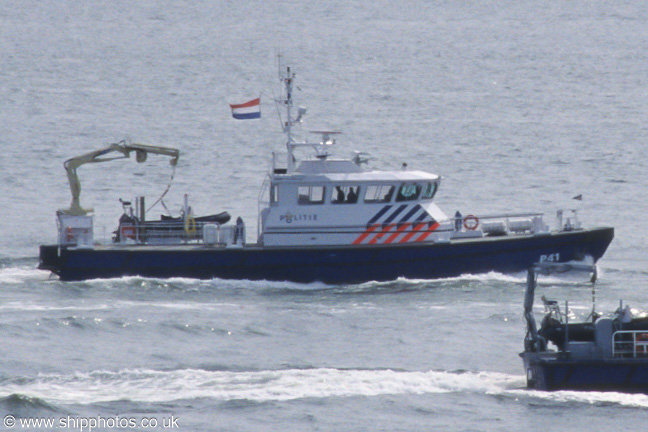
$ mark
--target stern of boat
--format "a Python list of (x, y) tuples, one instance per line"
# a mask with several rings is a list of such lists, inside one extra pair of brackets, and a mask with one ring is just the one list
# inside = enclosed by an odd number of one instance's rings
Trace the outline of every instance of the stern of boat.
[(58, 274), (60, 269), (59, 260), (59, 249), (60, 249), (58, 245), (41, 245), (39, 253), (39, 262), (38, 269), (43, 270), (47, 270)]

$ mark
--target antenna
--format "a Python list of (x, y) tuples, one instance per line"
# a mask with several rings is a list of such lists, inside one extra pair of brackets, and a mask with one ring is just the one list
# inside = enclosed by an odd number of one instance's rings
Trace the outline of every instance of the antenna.
[(283, 125), (284, 133), (286, 134), (287, 164), (288, 172), (293, 172), (295, 160), (293, 153), (293, 148), (294, 140), (292, 136), (292, 126), (300, 121), (306, 110), (300, 107), (298, 111), (298, 117), (296, 120), (291, 117), (291, 111), (293, 102), (292, 97), (293, 83), (295, 75), (291, 70), (289, 66), (284, 69), (281, 63), (281, 56), (278, 54), (279, 72), (280, 81), (284, 84), (284, 92), (285, 92), (281, 101), (285, 105), (286, 111), (286, 120)]
[(296, 160), (294, 156), (294, 151), (296, 147), (312, 147), (316, 152), (317, 159), (325, 159), (329, 156), (327, 148), (335, 144), (335, 136), (341, 133), (337, 131), (323, 130), (310, 132), (321, 135), (321, 141), (316, 143), (303, 141), (298, 142), (293, 138), (292, 131), (293, 126), (300, 124), (303, 117), (307, 111), (305, 107), (298, 107), (296, 118), (292, 117), (293, 100), (292, 96), (295, 74), (288, 65), (285, 69), (281, 64), (281, 56), (278, 55), (279, 71), (279, 76), (280, 80), (284, 85), (284, 93), (278, 103), (284, 104), (286, 111), (286, 120), (283, 124), (283, 129), (286, 136), (287, 160), (287, 172), (294, 172)]

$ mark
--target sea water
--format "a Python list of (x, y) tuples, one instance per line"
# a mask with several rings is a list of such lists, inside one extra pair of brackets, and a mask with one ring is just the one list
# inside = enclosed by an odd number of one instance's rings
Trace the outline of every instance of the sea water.
[[(525, 274), (468, 275), (448, 280), (412, 280), (339, 286), (243, 281), (127, 278), (64, 283), (37, 269), (38, 244), (56, 242), (55, 210), (69, 206), (70, 195), (62, 161), (121, 140), (180, 148), (182, 155), (174, 173), (166, 158), (152, 155), (144, 165), (124, 160), (80, 167), (82, 206), (94, 208), (95, 239), (108, 242), (121, 214), (120, 200), (145, 195), (151, 205), (174, 179), (163, 203), (177, 216), (186, 193), (196, 215), (225, 211), (246, 221), (249, 241), (255, 241), (258, 192), (272, 152), (285, 150), (274, 99), (280, 90), (275, 59), (278, 50), (297, 75), (296, 103), (309, 108), (301, 130), (341, 130), (334, 152), (345, 157), (355, 150), (370, 153), (370, 167), (396, 170), (403, 164), (444, 176), (436, 202), (448, 213), (543, 212), (552, 223), (557, 209), (576, 210), (584, 225), (614, 225), (617, 235), (602, 261), (595, 306), (602, 311), (615, 310), (620, 298), (638, 311), (646, 311), (648, 182), (648, 75), (644, 53), (648, 36), (648, 6), (641, 2), (364, 1), (278, 2), (183, 1), (89, 2), (27, 0), (0, 2), (0, 399), (1, 429), (12, 430), (416, 431), (597, 430), (616, 428), (638, 430), (648, 422), (648, 396), (616, 393), (527, 391), (521, 360), (525, 327), (521, 312)], [(580, 277), (542, 279), (540, 290), (551, 299), (568, 300), (575, 315), (586, 316), (591, 309), (591, 287)], [(261, 96), (261, 120), (232, 120), (228, 105)], [(149, 217), (167, 211), (158, 203)]]

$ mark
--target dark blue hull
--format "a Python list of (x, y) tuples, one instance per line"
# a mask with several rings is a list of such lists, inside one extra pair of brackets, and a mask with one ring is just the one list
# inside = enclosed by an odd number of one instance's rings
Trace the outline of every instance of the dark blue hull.
[(644, 359), (574, 360), (531, 360), (525, 359), (525, 367), (527, 371), (527, 386), (532, 389), (552, 391), (559, 390), (590, 391), (611, 391), (641, 393), (648, 393), (648, 359)]
[(207, 279), (213, 278), (310, 282), (318, 281), (333, 284), (394, 280), (400, 277), (430, 279), (496, 271), (506, 273), (522, 271), (546, 257), (564, 262), (592, 257), (596, 261), (603, 255), (614, 236), (614, 229), (608, 227), (540, 235), (490, 237), (468, 240), (458, 240), (447, 243), (424, 243), (392, 245), (309, 247), (271, 247), (247, 246), (242, 248), (194, 246), (107, 246), (92, 249), (60, 248), (54, 245), (43, 245), (40, 249), (40, 269), (51, 270), (63, 280), (79, 280), (128, 276), (137, 276), (161, 278), (180, 277)]

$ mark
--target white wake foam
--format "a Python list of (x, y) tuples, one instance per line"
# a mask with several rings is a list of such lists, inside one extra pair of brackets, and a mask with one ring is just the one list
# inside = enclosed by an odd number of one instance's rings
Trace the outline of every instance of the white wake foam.
[(0, 388), (0, 395), (20, 394), (55, 402), (85, 404), (127, 399), (144, 402), (165, 402), (182, 399), (209, 398), (220, 400), (281, 401), (305, 398), (316, 398), (457, 392), (501, 393), (512, 386), (519, 386), (523, 382), (521, 377), (492, 373), (413, 372), (386, 370), (344, 370), (324, 368), (320, 369), (299, 369), (247, 372), (213, 371), (190, 369), (167, 371), (144, 370), (100, 371), (67, 375), (39, 375), (31, 379), (23, 378), (14, 382), (5, 382)]
[(595, 404), (615, 404), (631, 408), (648, 408), (648, 395), (642, 394), (634, 394), (614, 392), (576, 391), (554, 391), (550, 392), (544, 391), (520, 390), (511, 390), (510, 393), (514, 395), (544, 400), (549, 402), (564, 403), (572, 402), (572, 403)]
[(541, 400), (552, 403), (616, 404), (627, 407), (648, 408), (648, 395), (607, 392), (579, 392), (569, 391), (547, 392), (525, 390), (525, 377), (491, 372), (469, 372), (372, 370), (320, 368), (316, 369), (298, 369), (240, 372), (187, 369), (168, 371), (133, 369), (118, 371), (97, 371), (65, 375), (41, 374), (31, 378), (22, 378), (5, 381), (0, 387), (0, 397), (19, 394), (53, 403), (89, 404), (125, 400), (153, 403), (161, 403), (184, 399), (207, 398), (219, 401), (246, 400), (255, 402), (284, 401), (305, 398), (319, 398), (413, 394), (467, 393), (505, 396), (517, 400)]
[(108, 283), (116, 285), (141, 286), (142, 287), (152, 286), (175, 287), (183, 289), (196, 291), (200, 289), (217, 287), (220, 289), (249, 289), (254, 290), (269, 289), (284, 290), (282, 289), (297, 290), (318, 290), (331, 288), (332, 286), (320, 282), (304, 283), (300, 283), (284, 281), (271, 281), (261, 280), (257, 281), (242, 279), (222, 279), (218, 278), (208, 279), (201, 279), (181, 277), (161, 278), (156, 278), (136, 276), (125, 276), (121, 277), (104, 279), (89, 279), (82, 282), (83, 284), (104, 286)]
[[(300, 291), (334, 289), (340, 285), (332, 285), (321, 282), (302, 283), (285, 281), (272, 281), (262, 280), (258, 281), (239, 279), (198, 279), (179, 277), (161, 279), (157, 278), (148, 278), (137, 276), (124, 276), (110, 279), (90, 279), (82, 282), (89, 285), (105, 285), (107, 281), (114, 284), (135, 285), (141, 285), (156, 284), (164, 286), (191, 287), (211, 287), (260, 290), (260, 289)], [(398, 285), (440, 284), (465, 281), (492, 282), (523, 283), (526, 279), (526, 271), (513, 274), (506, 274), (494, 272), (479, 274), (465, 274), (456, 277), (432, 279), (413, 279), (401, 277), (394, 281), (370, 281), (351, 286), (361, 290), (376, 289)]]
[(18, 267), (10, 267), (0, 268), (0, 284), (20, 284), (30, 280), (40, 280), (44, 281), (49, 279), (50, 273), (46, 271), (39, 270), (34, 267), (24, 266)]

